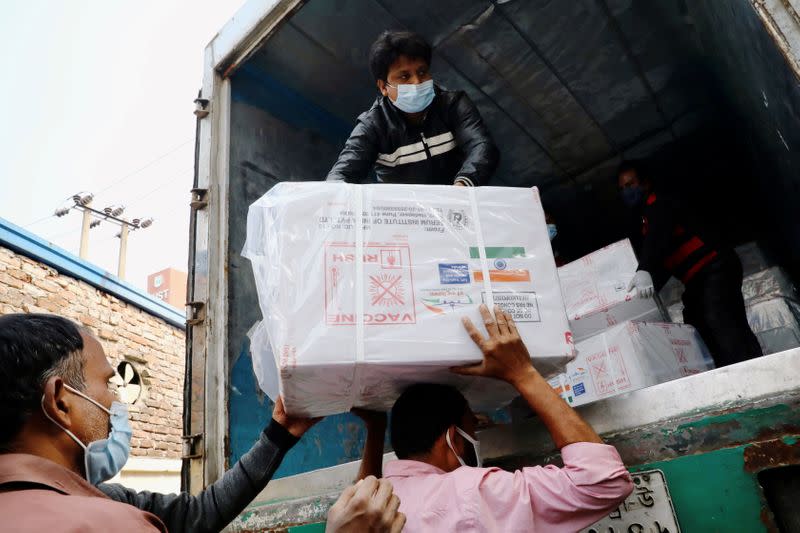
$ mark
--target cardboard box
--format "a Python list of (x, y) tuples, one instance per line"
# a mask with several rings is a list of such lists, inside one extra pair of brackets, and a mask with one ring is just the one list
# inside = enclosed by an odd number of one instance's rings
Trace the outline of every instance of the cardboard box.
[(626, 290), (637, 270), (638, 262), (629, 240), (625, 239), (600, 249), (580, 259), (558, 268), (558, 273), (571, 330), (576, 342), (588, 338), (614, 326), (630, 320), (651, 321), (664, 321), (665, 317), (655, 298), (641, 299), (635, 297)]
[(714, 368), (713, 362), (702, 340), (693, 327), (680, 324), (636, 322), (627, 322), (576, 344), (577, 357), (568, 364), (566, 372), (548, 381), (570, 405), (577, 406), (686, 376), (695, 374)]
[[(251, 342), (255, 372), (263, 389), (273, 396), (280, 390), (289, 413), (314, 417), (346, 411), (354, 406), (387, 410), (407, 384), (424, 381), (450, 383), (461, 388), (476, 408), (490, 410), (501, 406), (515, 396), (509, 385), (491, 380), (461, 378), (448, 371), (451, 366), (479, 362), (482, 354), (463, 328), (461, 317), (468, 316), (481, 328), (478, 304), (493, 301), (512, 313), (537, 367), (545, 375), (555, 375), (573, 356), (573, 347), (538, 190), (500, 187), (463, 188), (448, 186), (392, 185), (358, 185), (318, 182), (280, 183), (250, 207), (244, 256), (251, 260), (264, 321), (255, 334), (262, 342)], [(356, 236), (360, 217), (363, 230)]]
[(746, 307), (747, 317), (751, 328), (757, 337), (765, 355), (782, 351), (800, 346), (800, 304), (793, 300), (785, 298), (777, 298), (773, 299), (757, 302)]

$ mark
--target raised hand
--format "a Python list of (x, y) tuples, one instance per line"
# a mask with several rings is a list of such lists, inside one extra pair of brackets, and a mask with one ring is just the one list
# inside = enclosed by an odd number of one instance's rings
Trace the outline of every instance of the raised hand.
[(530, 355), (521, 338), (511, 315), (503, 311), (499, 306), (495, 306), (495, 314), (493, 318), (486, 305), (482, 304), (479, 309), (489, 336), (485, 338), (478, 330), (469, 318), (465, 317), (461, 321), (472, 339), (483, 352), (483, 362), (476, 364), (451, 368), (453, 372), (463, 375), (489, 377), (505, 381), (515, 386), (527, 377), (538, 373), (531, 364)]

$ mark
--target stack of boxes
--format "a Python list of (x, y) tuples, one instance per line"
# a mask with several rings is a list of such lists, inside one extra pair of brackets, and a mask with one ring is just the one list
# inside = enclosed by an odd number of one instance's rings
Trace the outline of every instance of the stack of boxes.
[[(771, 262), (760, 247), (756, 243), (752, 242), (737, 247), (736, 251), (742, 263), (744, 276), (742, 289), (749, 325), (756, 335), (765, 355), (785, 350), (800, 345), (800, 305), (796, 289), (785, 270)], [(684, 288), (680, 282), (672, 278), (660, 292), (661, 299), (664, 303), (673, 322), (683, 323), (683, 306), (681, 299)]]
[(630, 242), (625, 240), (603, 248), (558, 269), (566, 309), (576, 343), (576, 358), (567, 364), (566, 371), (550, 379), (550, 384), (570, 404), (577, 406), (714, 368), (713, 363), (704, 344), (692, 326), (667, 323), (665, 313), (657, 298), (639, 299), (628, 293), (627, 288), (637, 269), (638, 264)]

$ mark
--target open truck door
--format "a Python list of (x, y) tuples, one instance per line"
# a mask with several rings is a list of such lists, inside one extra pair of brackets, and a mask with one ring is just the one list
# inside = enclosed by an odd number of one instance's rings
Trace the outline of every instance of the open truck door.
[[(250, 264), (240, 256), (245, 237), (247, 207), (280, 180), (323, 180), (359, 115), (377, 96), (367, 68), (367, 48), (382, 29), (406, 29), (420, 33), (434, 45), (433, 73), (438, 84), (466, 91), (477, 106), (500, 148), (502, 161), (491, 185), (538, 186), (570, 244), (562, 253), (577, 257), (624, 236), (624, 219), (618, 203), (614, 172), (622, 158), (649, 158), (663, 165), (677, 189), (704, 198), (710, 215), (721, 218), (735, 244), (755, 239), (771, 250), (797, 283), (800, 270), (800, 223), (796, 207), (800, 191), (800, 29), (794, 3), (733, 0), (728, 2), (486, 1), (437, 2), (250, 0), (207, 46), (202, 90), (197, 101), (197, 158), (192, 210), (185, 409), (184, 488), (196, 492), (219, 477), (252, 443), (270, 418), (271, 402), (257, 389), (246, 334), (260, 316)], [(632, 472), (659, 472), (639, 481), (657, 493), (652, 502), (686, 531), (766, 531), (798, 515), (787, 502), (797, 501), (800, 419), (800, 348), (771, 355), (581, 407), (582, 415), (619, 451)], [(231, 530), (264, 530), (321, 522), (329, 505), (355, 476), (364, 433), (351, 415), (337, 415), (320, 423), (286, 456), (277, 477)], [(549, 461), (555, 452), (543, 428), (528, 420), (482, 432), (488, 462), (509, 467)]]

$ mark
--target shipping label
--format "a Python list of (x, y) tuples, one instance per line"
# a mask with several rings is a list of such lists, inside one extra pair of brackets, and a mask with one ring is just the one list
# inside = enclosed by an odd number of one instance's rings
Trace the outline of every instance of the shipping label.
[(630, 387), (631, 383), (626, 370), (621, 354), (619, 346), (612, 345), (608, 347), (608, 353), (602, 351), (592, 354), (587, 357), (587, 362), (594, 385), (598, 395), (603, 396), (611, 394), (618, 391), (622, 391)]
[(423, 289), (421, 301), (425, 308), (435, 314), (444, 314), (458, 310), (468, 306), (474, 305), (474, 301), (470, 295), (465, 289), (457, 287), (444, 287), (433, 289)]
[(439, 273), (440, 283), (445, 285), (454, 284), (469, 284), (470, 280), (469, 265), (465, 263), (441, 263), (438, 265)]
[[(536, 292), (531, 291), (492, 291), (494, 303), (510, 314), (515, 322), (521, 323), (526, 322), (541, 322), (541, 319)], [(485, 292), (482, 292), (482, 301), (486, 303)]]
[[(364, 297), (364, 324), (371, 325), (416, 324), (416, 313), (414, 299), (414, 290), (409, 248), (407, 244), (370, 244), (363, 246), (363, 272), (362, 289)], [(354, 244), (336, 243), (326, 243), (324, 260), (325, 286), (325, 322), (329, 325), (356, 325), (355, 290), (356, 257)]]

